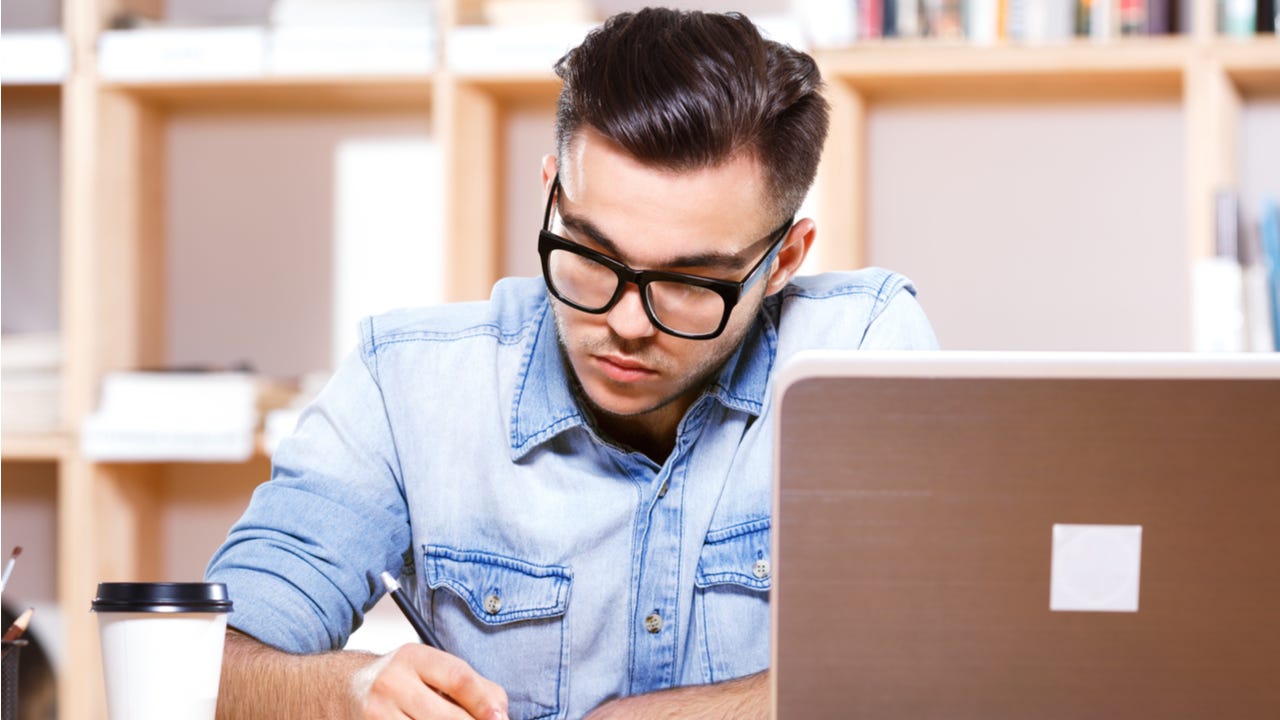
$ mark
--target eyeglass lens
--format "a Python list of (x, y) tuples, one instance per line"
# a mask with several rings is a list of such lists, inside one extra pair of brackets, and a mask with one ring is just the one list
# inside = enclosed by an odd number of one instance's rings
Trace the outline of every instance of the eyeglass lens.
[[(668, 329), (681, 333), (693, 335), (715, 332), (720, 325), (725, 311), (724, 297), (713, 290), (680, 282), (657, 281), (646, 284), (646, 302), (659, 324)], [(617, 292), (620, 280), (613, 270), (587, 257), (565, 250), (558, 249), (551, 252), (548, 261), (551, 281), (563, 299), (588, 311), (600, 310), (607, 306)]]

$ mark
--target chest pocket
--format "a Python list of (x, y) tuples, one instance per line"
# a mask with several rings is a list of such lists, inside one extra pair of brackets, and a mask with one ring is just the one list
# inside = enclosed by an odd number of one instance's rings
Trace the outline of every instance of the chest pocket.
[(430, 619), (445, 650), (466, 660), (482, 675), (503, 687), (509, 698), (509, 715), (516, 720), (560, 717), (567, 706), (567, 673), (570, 645), (565, 617), (570, 593), (572, 571), (561, 565), (537, 565), (502, 555), (475, 551), (464, 551), (436, 544), (424, 547), (424, 576), (430, 591)]
[(766, 669), (769, 662), (769, 591), (773, 580), (770, 562), (770, 521), (767, 517), (742, 523), (708, 533), (696, 570), (694, 607), (695, 624), (700, 636), (702, 662), (707, 682), (716, 682), (747, 675)]

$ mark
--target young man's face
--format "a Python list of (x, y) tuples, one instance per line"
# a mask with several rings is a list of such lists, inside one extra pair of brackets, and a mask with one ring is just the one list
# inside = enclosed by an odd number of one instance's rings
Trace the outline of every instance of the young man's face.
[[(645, 167), (593, 131), (583, 131), (576, 137), (559, 172), (561, 185), (550, 229), (562, 237), (617, 260), (636, 270), (667, 270), (736, 282), (742, 280), (766, 253), (782, 218), (775, 217), (762, 173), (752, 158), (738, 158), (715, 168), (679, 173)], [(741, 343), (766, 294), (778, 291), (795, 270), (812, 238), (812, 222), (804, 221), (788, 234), (777, 257), (736, 304), (722, 333), (713, 339), (685, 339), (663, 332), (648, 319), (636, 285), (627, 285), (620, 301), (604, 314), (591, 314), (552, 300), (563, 350), (594, 412), (608, 420), (634, 421), (672, 430), (704, 386)], [(544, 190), (548, 191), (556, 169), (553, 157), (543, 162)]]

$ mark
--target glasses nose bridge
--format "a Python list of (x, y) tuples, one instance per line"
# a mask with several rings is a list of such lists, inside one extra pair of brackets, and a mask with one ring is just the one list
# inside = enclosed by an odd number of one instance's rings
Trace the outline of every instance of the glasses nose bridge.
[(614, 266), (614, 270), (617, 281), (617, 286), (613, 297), (605, 311), (609, 311), (623, 299), (627, 292), (629, 287), (634, 287), (639, 296), (640, 303), (647, 313), (653, 312), (648, 306), (648, 302), (646, 298), (644, 273), (626, 266)]
[[(603, 311), (608, 319), (609, 324), (619, 333), (631, 337), (647, 336), (656, 332), (660, 328), (645, 292), (645, 284), (640, 271), (617, 268), (618, 285), (613, 298)], [(626, 298), (632, 287), (636, 294), (633, 306)], [(621, 310), (622, 316), (617, 315)]]

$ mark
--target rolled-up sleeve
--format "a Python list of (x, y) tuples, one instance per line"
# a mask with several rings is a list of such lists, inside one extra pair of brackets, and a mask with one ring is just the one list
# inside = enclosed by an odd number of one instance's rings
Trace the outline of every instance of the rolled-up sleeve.
[(378, 576), (385, 569), (398, 576), (411, 539), (400, 467), (371, 351), (364, 349), (350, 354), (314, 403), (301, 416), (297, 430), (280, 445), (273, 459), (272, 479), (255, 490), (248, 508), (209, 563), (206, 580), (225, 583), (235, 607), (228, 624), (265, 643), (289, 652), (308, 653), (340, 648), (382, 593)]

